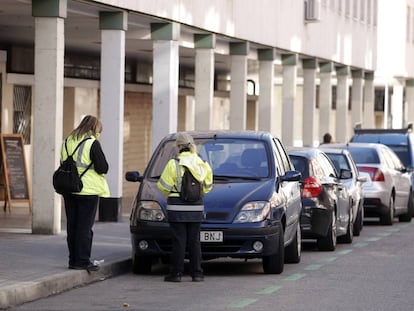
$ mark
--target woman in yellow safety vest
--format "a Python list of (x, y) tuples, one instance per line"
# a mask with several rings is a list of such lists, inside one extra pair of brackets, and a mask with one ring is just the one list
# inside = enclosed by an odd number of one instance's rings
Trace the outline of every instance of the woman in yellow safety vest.
[[(61, 161), (64, 161), (76, 148), (80, 144), (73, 157), (78, 169), (78, 173), (81, 174), (86, 170), (81, 179), (83, 184), (82, 190), (77, 193), (63, 194), (67, 223), (67, 242), (69, 253), (69, 269), (96, 271), (100, 268), (90, 260), (93, 236), (92, 228), (95, 220), (99, 197), (109, 197), (109, 188), (104, 174), (108, 173), (108, 164), (98, 139), (102, 130), (102, 124), (95, 116), (87, 115), (65, 140), (61, 149)], [(67, 147), (67, 152), (65, 148), (65, 142)]]
[(180, 282), (184, 269), (184, 261), (186, 245), (188, 245), (190, 264), (190, 273), (194, 282), (199, 282), (204, 280), (203, 271), (201, 265), (200, 229), (204, 216), (204, 205), (202, 195), (198, 201), (192, 202), (184, 201), (180, 196), (181, 182), (185, 170), (184, 165), (191, 172), (195, 179), (201, 183), (203, 193), (209, 192), (212, 188), (213, 175), (210, 165), (199, 157), (195, 151), (194, 139), (187, 133), (178, 133), (176, 139), (176, 144), (179, 151), (178, 157), (169, 160), (156, 186), (164, 193), (168, 195), (167, 204), (167, 215), (170, 226), (172, 230), (172, 243), (171, 264), (170, 273), (166, 276), (164, 280), (170, 282)]

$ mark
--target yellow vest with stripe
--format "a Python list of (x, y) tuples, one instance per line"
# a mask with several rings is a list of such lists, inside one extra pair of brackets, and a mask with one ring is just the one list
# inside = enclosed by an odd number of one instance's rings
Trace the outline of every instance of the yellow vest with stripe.
[[(75, 193), (81, 195), (97, 195), (101, 197), (109, 197), (110, 195), (109, 188), (104, 174), (98, 174), (94, 169), (93, 164), (82, 177), (83, 188), (81, 192)], [(96, 138), (92, 136), (88, 136), (91, 137), (83, 143), (78, 149), (73, 156), (73, 158), (76, 163), (78, 170), (79, 175), (82, 174), (91, 162), (90, 153), (91, 147), (94, 142)], [(68, 153), (71, 154), (76, 147), (87, 135), (78, 140), (73, 138), (72, 136), (69, 136), (67, 140), (67, 145)], [(63, 162), (68, 156), (65, 149), (64, 142), (61, 151), (61, 158)]]

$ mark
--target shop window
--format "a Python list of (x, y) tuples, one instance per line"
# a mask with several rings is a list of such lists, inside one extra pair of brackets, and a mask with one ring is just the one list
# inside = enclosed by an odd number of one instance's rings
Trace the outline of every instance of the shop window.
[(26, 144), (30, 144), (31, 137), (31, 99), (32, 95), (30, 86), (23, 86), (15, 85), (13, 92), (13, 133), (18, 134), (22, 134), (24, 143)]

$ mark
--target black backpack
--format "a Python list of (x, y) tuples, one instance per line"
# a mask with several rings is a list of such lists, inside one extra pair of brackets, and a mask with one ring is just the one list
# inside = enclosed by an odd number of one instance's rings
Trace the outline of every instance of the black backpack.
[(67, 148), (67, 138), (65, 141), (65, 149), (68, 156), (60, 165), (58, 169), (54, 172), (53, 177), (53, 185), (56, 192), (60, 194), (64, 194), (76, 192), (80, 192), (83, 188), (83, 184), (81, 180), (82, 177), (92, 165), (92, 163), (83, 171), (81, 175), (78, 174), (76, 163), (73, 159), (73, 155), (84, 142), (91, 138), (89, 137), (84, 139), (78, 144), (73, 153), (69, 155)]
[[(184, 167), (185, 171), (182, 177), (181, 187), (180, 192), (179, 191), (181, 200), (188, 202), (196, 202), (202, 199), (203, 198), (203, 194), (202, 183), (201, 183), (194, 177), (189, 169), (185, 166)], [(178, 164), (178, 159), (177, 161), (177, 166)]]

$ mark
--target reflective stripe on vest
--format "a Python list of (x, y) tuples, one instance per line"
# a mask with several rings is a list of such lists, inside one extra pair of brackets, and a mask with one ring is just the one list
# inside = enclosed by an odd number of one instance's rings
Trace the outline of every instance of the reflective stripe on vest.
[(167, 205), (167, 210), (172, 211), (204, 211), (204, 205), (176, 205), (170, 204), (172, 205)]

